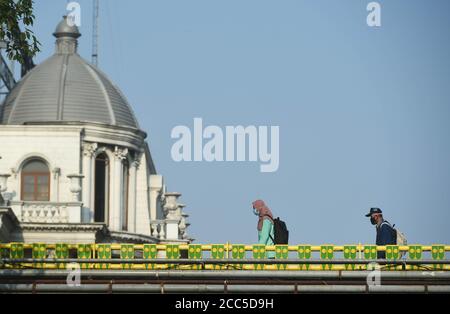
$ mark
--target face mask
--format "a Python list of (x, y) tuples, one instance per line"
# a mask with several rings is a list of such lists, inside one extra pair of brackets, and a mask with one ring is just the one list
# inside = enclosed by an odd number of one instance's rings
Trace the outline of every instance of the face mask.
[(259, 213), (257, 209), (253, 208), (253, 211), (254, 215), (259, 216)]
[(374, 217), (372, 217), (371, 216), (370, 221), (372, 225), (376, 225), (377, 223)]

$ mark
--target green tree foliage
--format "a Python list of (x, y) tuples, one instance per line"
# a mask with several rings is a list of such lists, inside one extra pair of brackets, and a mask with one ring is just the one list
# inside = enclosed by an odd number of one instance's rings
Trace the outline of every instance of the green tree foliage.
[[(39, 42), (30, 28), (33, 24), (35, 16), (33, 14), (33, 0), (0, 0), (0, 40), (6, 41), (6, 51), (9, 58), (17, 61), (23, 65), (29, 62), (39, 50)], [(20, 28), (24, 26), (24, 31)]]

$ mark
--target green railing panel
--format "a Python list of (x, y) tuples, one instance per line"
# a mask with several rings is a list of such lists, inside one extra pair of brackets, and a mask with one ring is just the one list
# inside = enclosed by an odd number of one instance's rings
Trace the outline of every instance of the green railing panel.
[(134, 259), (134, 245), (132, 244), (121, 244), (120, 257), (122, 259)]
[[(68, 244), (62, 243), (57, 243), (55, 246), (55, 257), (59, 259), (65, 259), (69, 258), (69, 249)], [(58, 263), (57, 266), (57, 268), (64, 269), (66, 268), (66, 264), (64, 263)]]
[[(121, 244), (120, 251), (120, 258), (123, 259), (134, 259), (135, 256), (134, 251), (134, 245), (132, 244)], [(133, 265), (133, 264), (122, 264), (122, 269), (131, 269)]]
[(44, 259), (46, 256), (46, 244), (38, 243), (33, 243), (32, 246), (32, 258), (39, 259)]
[(245, 245), (233, 245), (232, 248), (232, 258), (235, 259), (241, 259), (245, 258)]
[(169, 259), (179, 259), (180, 257), (180, 252), (179, 245), (167, 245), (166, 248), (166, 257)]
[[(408, 253), (409, 259), (414, 260), (421, 260), (422, 258), (422, 246), (418, 245), (410, 245), (408, 248)], [(415, 265), (413, 265), (410, 267), (414, 270), (419, 270), (419, 266)]]
[(24, 258), (24, 250), (23, 243), (11, 243), (10, 248), (10, 258), (15, 259), (20, 259)]
[(211, 253), (211, 257), (214, 259), (224, 259), (225, 257), (225, 245), (212, 245)]
[[(310, 245), (299, 245), (297, 249), (299, 259), (311, 259), (311, 256), (312, 250)], [(300, 269), (303, 270), (309, 270), (310, 266), (310, 264), (299, 264)]]
[[(320, 249), (320, 258), (325, 260), (329, 260), (333, 259), (334, 255), (334, 246), (330, 245), (322, 245)], [(332, 269), (332, 265), (330, 264), (323, 264), (322, 267), (325, 270), (330, 270)]]
[[(146, 259), (156, 259), (158, 254), (157, 247), (157, 245), (155, 244), (144, 244), (143, 251), (143, 258)], [(154, 269), (156, 268), (156, 264), (152, 263), (154, 264), (145, 264), (145, 268), (148, 269)]]
[(253, 245), (252, 251), (253, 253), (253, 258), (256, 259), (265, 259), (266, 257), (266, 249), (265, 245), (257, 244), (258, 245)]
[[(386, 245), (386, 260), (397, 260), (401, 259), (402, 255), (399, 249), (399, 246), (397, 245)], [(388, 265), (386, 269), (391, 270), (396, 270), (402, 267), (401, 266), (389, 265)]]
[[(432, 249), (431, 254), (433, 259), (436, 260), (441, 260), (445, 259), (445, 246), (443, 245), (432, 245)], [(445, 265), (434, 265), (434, 269), (438, 270), (442, 270), (444, 266)]]
[(422, 259), (422, 252), (423, 250), (421, 245), (410, 245), (408, 250), (409, 258), (410, 259), (414, 260), (418, 260)]
[(77, 249), (77, 257), (80, 259), (89, 259), (92, 257), (91, 254), (92, 250), (91, 249), (91, 245), (89, 244), (78, 244)]
[[(111, 259), (112, 257), (112, 252), (111, 245), (109, 244), (98, 244), (97, 247), (96, 253), (98, 258), (101, 259)], [(110, 268), (110, 264), (106, 263), (100, 263), (96, 265), (96, 268), (101, 269), (108, 269)]]
[[(88, 259), (92, 258), (92, 251), (91, 244), (78, 244), (77, 249), (77, 253), (78, 259)], [(89, 264), (85, 263), (81, 263), (80, 266), (80, 268), (89, 268)]]
[(374, 259), (377, 259), (377, 247), (373, 245), (368, 245), (364, 246), (364, 259), (370, 260)]
[(69, 258), (69, 251), (68, 244), (62, 243), (57, 243), (55, 247), (55, 254), (56, 258), (65, 259)]
[[(288, 249), (288, 245), (276, 245), (275, 248), (275, 255), (276, 259), (288, 259), (289, 253)], [(279, 270), (281, 269), (286, 270), (287, 266), (286, 264), (277, 264), (277, 269)]]
[[(355, 260), (357, 257), (357, 249), (356, 245), (348, 245), (344, 246), (344, 259), (348, 259)], [(345, 264), (345, 269), (348, 270), (354, 270), (356, 269), (356, 265), (354, 264)]]
[[(202, 249), (201, 245), (195, 245), (191, 244), (189, 245), (188, 254), (188, 258), (191, 259), (201, 259), (203, 255)], [(196, 270), (201, 269), (201, 265), (190, 265), (193, 266), (189, 268)]]
[[(245, 245), (239, 244), (232, 246), (232, 258), (235, 259), (244, 259), (245, 257)], [(243, 269), (243, 264), (236, 264), (235, 267), (240, 267), (238, 268)]]
[[(224, 259), (226, 258), (225, 253), (225, 245), (212, 245), (211, 252), (211, 258), (214, 259)], [(215, 270), (223, 269), (225, 268), (220, 265), (213, 265), (212, 269), (213, 268)]]
[[(180, 252), (179, 245), (166, 245), (166, 257), (169, 259), (179, 259), (180, 257)], [(168, 264), (168, 268), (171, 269), (178, 267), (176, 264)]]
[[(46, 244), (40, 243), (33, 243), (32, 246), (32, 258), (37, 259), (42, 259), (46, 258)], [(33, 263), (34, 267), (38, 268), (42, 268), (44, 266), (43, 263)]]
[[(266, 249), (265, 245), (259, 244), (257, 244), (252, 246), (252, 250), (253, 254), (252, 254), (254, 259), (265, 259), (266, 257)], [(254, 264), (254, 269), (256, 270), (260, 269), (261, 270), (265, 269), (263, 264)]]
[(445, 259), (445, 246), (443, 245), (432, 245), (432, 258), (435, 260), (441, 260)]
[(389, 260), (396, 260), (401, 258), (401, 253), (398, 245), (387, 245), (386, 248), (386, 259)]
[(144, 244), (144, 246), (143, 257), (146, 259), (156, 259), (157, 257), (157, 253), (158, 253), (157, 249), (157, 245), (155, 244)]
[(3, 258), (8, 258), (10, 257), (9, 252), (10, 251), (6, 248), (0, 248), (0, 257)]
[(191, 245), (193, 244), (189, 245), (189, 251), (188, 255), (189, 259), (201, 259), (202, 257), (202, 249), (201, 245)]

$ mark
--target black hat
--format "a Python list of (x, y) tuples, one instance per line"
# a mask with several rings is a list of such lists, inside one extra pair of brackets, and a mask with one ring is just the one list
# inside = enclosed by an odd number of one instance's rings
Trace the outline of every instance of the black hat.
[(369, 217), (373, 214), (381, 214), (382, 212), (383, 211), (379, 208), (371, 208), (369, 213), (364, 216)]

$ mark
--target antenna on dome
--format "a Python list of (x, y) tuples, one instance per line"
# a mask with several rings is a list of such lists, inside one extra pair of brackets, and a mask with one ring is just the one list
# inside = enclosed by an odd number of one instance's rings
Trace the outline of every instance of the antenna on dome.
[(99, 11), (99, 0), (93, 0), (93, 24), (92, 45), (92, 64), (96, 66), (98, 66), (98, 31)]

